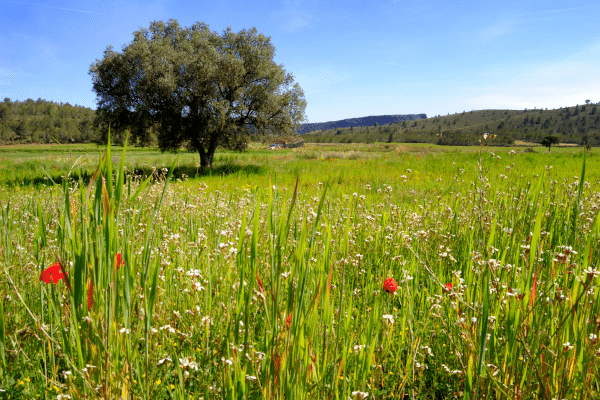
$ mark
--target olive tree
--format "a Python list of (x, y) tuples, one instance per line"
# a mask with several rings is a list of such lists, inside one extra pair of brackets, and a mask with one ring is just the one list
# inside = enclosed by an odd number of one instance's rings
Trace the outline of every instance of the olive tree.
[(176, 150), (185, 145), (199, 153), (202, 167), (211, 168), (215, 150), (220, 146), (232, 149), (244, 149), (249, 134), (274, 133), (289, 134), (295, 132), (297, 125), (305, 121), (304, 112), (306, 105), (303, 91), (291, 74), (286, 72), (282, 65), (274, 62), (275, 49), (270, 38), (261, 34), (254, 28), (234, 33), (229, 27), (220, 34), (210, 30), (207, 24), (199, 22), (188, 28), (181, 27), (175, 19), (166, 24), (161, 21), (151, 23), (149, 28), (134, 32), (134, 40), (119, 52), (108, 47), (102, 60), (97, 60), (89, 67), (98, 104), (97, 114), (102, 121), (111, 123), (113, 127), (131, 130), (133, 135), (141, 138), (154, 126), (160, 150)]
[(550, 135), (545, 137), (544, 137), (540, 143), (542, 145), (546, 147), (548, 147), (549, 152), (550, 152), (551, 146), (554, 144), (559, 144), (560, 140), (558, 136)]

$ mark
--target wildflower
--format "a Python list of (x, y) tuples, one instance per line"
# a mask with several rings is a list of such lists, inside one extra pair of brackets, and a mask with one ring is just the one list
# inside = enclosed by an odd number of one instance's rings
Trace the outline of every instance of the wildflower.
[(353, 399), (362, 400), (366, 399), (369, 395), (369, 393), (365, 392), (357, 391), (353, 391), (351, 394)]
[(450, 292), (452, 290), (453, 286), (451, 282), (447, 282), (445, 286), (445, 290), (446, 292)]
[(169, 325), (165, 325), (159, 328), (161, 331), (166, 329), (171, 333), (175, 333), (175, 329), (173, 328)]
[(116, 267), (118, 271), (120, 267), (124, 265), (124, 258), (121, 253), (118, 253), (116, 256)]
[(40, 274), (39, 281), (43, 281), (46, 283), (52, 283), (56, 284), (60, 280), (65, 278), (62, 272), (61, 266), (59, 262), (55, 262), (55, 263), (46, 269)]
[(223, 357), (222, 356), (221, 361), (230, 366), (233, 365), (233, 360), (231, 359), (226, 359)]
[(596, 277), (600, 276), (600, 271), (590, 266), (591, 267), (589, 267), (583, 271), (584, 275), (585, 278), (586, 276), (588, 280), (590, 280)]
[(383, 284), (383, 290), (387, 292), (392, 294), (397, 290), (398, 286), (398, 285), (394, 279), (395, 278), (389, 278), (385, 280)]
[(166, 355), (163, 358), (158, 361), (157, 365), (161, 365), (165, 363), (166, 362), (172, 362), (172, 359)]
[(395, 320), (393, 315), (388, 314), (384, 314), (382, 317), (387, 324), (394, 324)]
[(187, 357), (185, 358), (180, 358), (179, 361), (180, 367), (183, 369), (187, 369), (198, 370), (198, 366), (196, 362), (192, 361)]
[(574, 348), (574, 346), (569, 343), (571, 342), (565, 342), (567, 343), (563, 343), (563, 348), (564, 346), (565, 351), (568, 351)]
[(353, 348), (354, 355), (355, 354), (359, 354), (364, 347), (365, 349), (365, 345), (355, 345)]
[(290, 313), (287, 318), (286, 321), (286, 325), (289, 330), (290, 326), (292, 318), (292, 313)]

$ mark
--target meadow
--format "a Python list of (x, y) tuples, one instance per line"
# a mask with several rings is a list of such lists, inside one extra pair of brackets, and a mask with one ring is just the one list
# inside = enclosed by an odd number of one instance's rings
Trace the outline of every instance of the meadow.
[(152, 149), (58, 145), (0, 148), (0, 266), (0, 399), (38, 399), (403, 399), (594, 399), (600, 397), (600, 349), (599, 254), (600, 164), (596, 149), (584, 154), (583, 148), (537, 148), (531, 153), (517, 148), (463, 147), (405, 144), (315, 146), (271, 152), (256, 144), (244, 153), (217, 152), (213, 172), (199, 170), (197, 153), (163, 154)]

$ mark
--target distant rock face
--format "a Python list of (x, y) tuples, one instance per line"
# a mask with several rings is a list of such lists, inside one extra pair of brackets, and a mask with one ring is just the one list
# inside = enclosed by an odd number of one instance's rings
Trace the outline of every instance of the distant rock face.
[(379, 126), (401, 121), (409, 121), (427, 118), (426, 114), (408, 114), (406, 115), (392, 115), (370, 116), (358, 118), (353, 118), (336, 121), (323, 122), (319, 123), (310, 123), (302, 124), (298, 130), (299, 134), (307, 133), (312, 131), (334, 129), (352, 127), (373, 126), (376, 122)]

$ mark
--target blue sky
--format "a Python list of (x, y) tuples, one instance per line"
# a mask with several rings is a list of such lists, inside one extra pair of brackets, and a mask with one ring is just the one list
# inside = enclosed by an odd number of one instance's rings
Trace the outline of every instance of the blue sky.
[(270, 37), (277, 50), (275, 60), (293, 74), (306, 93), (308, 122), (318, 122), (371, 115), (425, 113), (429, 116), (481, 109), (555, 108), (600, 101), (600, 2), (584, 0), (576, 2), (556, 1), (329, 1), (240, 1), (236, 0), (135, 2), (130, 0), (16, 1), (0, 0), (0, 99), (8, 97), (14, 101), (39, 98), (96, 108), (95, 97), (88, 71), (91, 63), (100, 58), (109, 44), (117, 50), (132, 40), (134, 31), (149, 26), (150, 21), (176, 19), (184, 27), (201, 20), (219, 33), (229, 25), (234, 31), (254, 27)]

